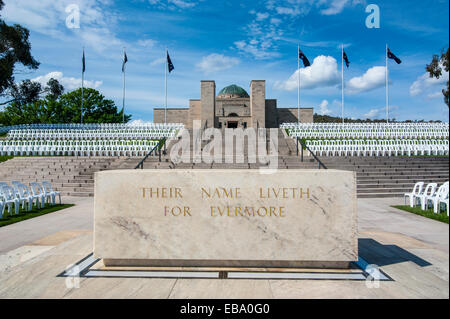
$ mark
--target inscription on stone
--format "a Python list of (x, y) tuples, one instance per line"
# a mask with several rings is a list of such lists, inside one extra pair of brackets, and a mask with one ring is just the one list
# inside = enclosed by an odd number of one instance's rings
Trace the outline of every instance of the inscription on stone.
[(177, 262), (181, 265), (224, 265), (271, 266), (278, 265), (291, 266), (314, 262), (349, 262), (357, 259), (356, 190), (355, 176), (353, 172), (330, 170), (280, 170), (272, 174), (261, 174), (259, 170), (128, 170), (124, 171), (108, 171), (96, 173), (95, 196), (95, 217), (94, 254), (111, 264), (115, 262), (139, 264), (158, 264), (165, 261)]

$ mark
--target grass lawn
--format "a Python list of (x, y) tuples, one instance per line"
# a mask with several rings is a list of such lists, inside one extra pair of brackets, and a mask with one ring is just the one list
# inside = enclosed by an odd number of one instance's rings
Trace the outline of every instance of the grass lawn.
[(4, 162), (13, 158), (15, 157), (13, 156), (0, 156), (0, 163), (3, 162)]
[(21, 209), (19, 210), (19, 214), (15, 215), (13, 208), (12, 211), (12, 215), (9, 215), (7, 207), (6, 206), (4, 212), (3, 219), (0, 219), (0, 227), (12, 224), (25, 220), (29, 219), (50, 213), (51, 213), (67, 208), (74, 206), (74, 204), (63, 204), (61, 205), (57, 204), (54, 206), (46, 207), (39, 210), (34, 206), (33, 210), (28, 212)]
[(449, 224), (449, 218), (446, 213), (446, 211), (441, 211), (441, 213), (439, 214), (434, 213), (433, 209), (425, 210), (425, 211), (418, 207), (411, 208), (409, 205), (400, 205), (398, 206), (392, 206), (392, 207), (405, 211), (419, 215), (432, 219), (433, 219)]

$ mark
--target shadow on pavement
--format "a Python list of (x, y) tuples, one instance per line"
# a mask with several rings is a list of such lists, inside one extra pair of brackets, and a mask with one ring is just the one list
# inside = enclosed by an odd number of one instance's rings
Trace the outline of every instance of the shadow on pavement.
[(431, 265), (429, 262), (419, 257), (396, 245), (386, 245), (382, 244), (375, 240), (370, 238), (360, 238), (358, 241), (359, 252), (359, 256), (363, 258), (370, 264), (375, 264), (379, 266), (389, 265), (409, 261), (413, 262), (419, 266), (423, 267)]

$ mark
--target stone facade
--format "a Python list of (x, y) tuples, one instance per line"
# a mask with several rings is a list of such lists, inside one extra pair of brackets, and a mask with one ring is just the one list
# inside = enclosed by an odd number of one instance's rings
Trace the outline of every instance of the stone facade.
[[(243, 89), (235, 85), (224, 88), (216, 97), (216, 86), (214, 81), (201, 81), (201, 100), (193, 99), (189, 101), (189, 108), (167, 108), (167, 123), (180, 123), (184, 124), (186, 128), (193, 128), (193, 121), (200, 121), (203, 128), (211, 127), (222, 128), (251, 127), (258, 128), (278, 128), (281, 123), (288, 123), (297, 122), (298, 108), (277, 108), (277, 100), (273, 99), (266, 99), (264, 80), (253, 80), (250, 85), (250, 95)], [(300, 121), (303, 123), (313, 123), (313, 108), (300, 108)], [(165, 108), (154, 108), (154, 123), (164, 123), (165, 117)]]

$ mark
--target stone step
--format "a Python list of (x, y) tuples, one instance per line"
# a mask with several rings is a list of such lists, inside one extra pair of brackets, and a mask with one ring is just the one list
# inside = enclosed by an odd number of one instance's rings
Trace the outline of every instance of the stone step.
[[(371, 189), (371, 188), (375, 189), (382, 188), (386, 189), (395, 188), (401, 188), (412, 189), (415, 183), (413, 182), (411, 183), (378, 183), (380, 184), (375, 183), (367, 184), (363, 184), (357, 183), (357, 188), (360, 189)], [(443, 180), (441, 181), (432, 181), (439, 185), (446, 181), (447, 180)]]
[(402, 197), (404, 196), (404, 192), (392, 193), (388, 192), (385, 192), (381, 193), (361, 193), (357, 194), (357, 197), (360, 198), (383, 198), (398, 197)]
[(394, 176), (396, 178), (408, 176), (408, 177), (417, 176), (429, 176), (444, 175), (448, 176), (448, 171), (428, 171), (424, 172), (420, 171), (415, 173), (407, 172), (398, 172), (392, 173), (388, 172), (372, 173), (357, 172), (357, 176), (360, 177), (370, 177), (377, 178), (375, 177)]
[(357, 194), (370, 193), (378, 193), (376, 192), (383, 193), (403, 193), (411, 191), (411, 187), (393, 187), (389, 188), (357, 188)]
[(380, 180), (374, 179), (370, 179), (364, 180), (358, 179), (358, 185), (373, 184), (404, 184), (408, 183), (409, 184), (413, 184), (419, 181), (424, 181), (425, 183), (429, 183), (433, 182), (440, 183), (444, 182), (448, 180), (448, 178), (442, 177), (438, 177), (440, 178), (427, 179), (423, 180), (415, 179), (378, 179)]

